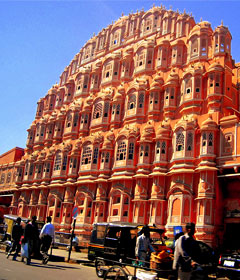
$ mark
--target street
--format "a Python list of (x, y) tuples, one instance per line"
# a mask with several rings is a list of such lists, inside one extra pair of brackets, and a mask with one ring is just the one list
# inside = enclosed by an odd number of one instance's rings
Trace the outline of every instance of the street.
[(21, 258), (19, 256), (16, 261), (12, 261), (12, 256), (8, 259), (3, 251), (0, 251), (0, 280), (26, 280), (31, 279), (38, 280), (47, 280), (51, 279), (55, 280), (64, 279), (71, 279), (94, 280), (98, 279), (95, 272), (95, 268), (92, 266), (81, 264), (71, 264), (64, 262), (53, 262), (49, 261), (47, 265), (42, 265), (41, 261), (33, 259), (31, 265), (27, 265), (21, 262)]

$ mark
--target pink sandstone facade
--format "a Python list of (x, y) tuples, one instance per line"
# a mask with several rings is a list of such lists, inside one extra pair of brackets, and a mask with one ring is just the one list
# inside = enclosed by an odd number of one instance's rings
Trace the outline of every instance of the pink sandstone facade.
[[(54, 85), (38, 103), (36, 116), (28, 131), (28, 137), (24, 156), (14, 164), (14, 182), (11, 190), (13, 197), (8, 212), (26, 217), (36, 215), (39, 220), (44, 220), (46, 216), (50, 215), (57, 230), (66, 232), (70, 231), (72, 220), (72, 209), (77, 205), (79, 212), (76, 223), (76, 232), (82, 240), (87, 240), (93, 223), (105, 221), (121, 221), (154, 224), (158, 227), (165, 228), (167, 236), (173, 236), (173, 228), (191, 221), (196, 222), (196, 237), (214, 246), (219, 246), (229, 238), (229, 230), (238, 227), (240, 220), (239, 168), (240, 162), (240, 145), (238, 141), (240, 133), (239, 116), (239, 73), (240, 67), (231, 57), (231, 35), (227, 27), (222, 24), (213, 30), (209, 22), (203, 21), (196, 24), (193, 17), (185, 13), (181, 14), (161, 7), (154, 7), (147, 12), (141, 11), (121, 18), (91, 38), (74, 58), (61, 75), (59, 83)], [(4, 195), (8, 170), (3, 163), (0, 167), (0, 192)]]

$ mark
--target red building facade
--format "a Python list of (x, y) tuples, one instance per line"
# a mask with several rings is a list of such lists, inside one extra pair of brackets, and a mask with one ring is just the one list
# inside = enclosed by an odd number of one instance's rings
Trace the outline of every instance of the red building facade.
[[(16, 173), (10, 213), (28, 217), (35, 215), (42, 221), (48, 215), (52, 216), (53, 222), (58, 230), (67, 232), (71, 229), (73, 207), (78, 206), (79, 212), (76, 223), (76, 233), (84, 240), (88, 238), (93, 222), (112, 221), (123, 221), (154, 224), (158, 227), (165, 228), (167, 236), (173, 236), (173, 228), (191, 221), (196, 222), (196, 234), (197, 238), (217, 247), (227, 239), (230, 228), (237, 228), (240, 221), (240, 197), (238, 188), (240, 147), (237, 140), (240, 132), (239, 121), (239, 68), (231, 56), (231, 35), (227, 27), (222, 24), (213, 30), (209, 22), (200, 22), (196, 24), (192, 16), (157, 7), (153, 8), (146, 12), (142, 11), (122, 17), (90, 39), (64, 70), (60, 78), (60, 82), (52, 87), (44, 97), (39, 100), (35, 119), (29, 128), (25, 153), (21, 160), (15, 163)], [(0, 187), (5, 185), (2, 179)], [(2, 168), (0, 176), (5, 173)]]

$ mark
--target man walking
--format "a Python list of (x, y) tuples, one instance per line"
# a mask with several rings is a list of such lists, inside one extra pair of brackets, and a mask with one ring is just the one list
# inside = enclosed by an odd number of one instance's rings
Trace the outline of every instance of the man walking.
[(32, 252), (33, 251), (34, 235), (34, 229), (31, 221), (29, 220), (25, 228), (24, 233), (24, 240), (23, 238), (22, 243), (28, 243), (28, 255), (26, 263), (28, 265), (30, 265)]
[(198, 253), (196, 242), (193, 236), (195, 232), (195, 224), (193, 223), (187, 223), (186, 226), (186, 233), (178, 238), (176, 241), (175, 246), (174, 258), (173, 267), (174, 270), (178, 269), (178, 279), (181, 280), (190, 280), (191, 276), (192, 270), (196, 263), (194, 260), (196, 256)]
[(21, 219), (19, 216), (16, 221), (16, 223), (13, 227), (12, 234), (13, 244), (9, 251), (7, 255), (7, 258), (9, 258), (9, 257), (12, 252), (12, 251), (16, 251), (15, 252), (12, 259), (13, 260), (15, 261), (21, 249), (20, 240), (23, 233), (23, 230), (21, 224)]
[(143, 261), (143, 265), (145, 265), (144, 261), (146, 260), (147, 253), (148, 249), (152, 252), (156, 252), (150, 243), (150, 230), (148, 226), (147, 225), (142, 228), (142, 234), (137, 238), (135, 250), (135, 254), (137, 258), (138, 259), (142, 261)]
[(47, 217), (47, 222), (42, 229), (40, 233), (40, 237), (42, 244), (41, 243), (41, 248), (40, 250), (43, 257), (42, 261), (43, 265), (47, 263), (49, 258), (48, 254), (47, 254), (50, 247), (51, 243), (54, 243), (55, 235), (55, 230), (53, 224), (51, 224), (51, 216)]

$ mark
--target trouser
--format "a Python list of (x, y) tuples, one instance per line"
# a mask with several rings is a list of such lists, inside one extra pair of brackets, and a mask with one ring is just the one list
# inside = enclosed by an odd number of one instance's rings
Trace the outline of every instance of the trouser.
[(47, 258), (48, 256), (48, 254), (47, 253), (50, 247), (52, 241), (52, 237), (49, 235), (44, 235), (41, 240), (42, 242), (40, 250), (43, 257), (43, 258)]
[(15, 251), (14, 256), (16, 258), (21, 249), (20, 240), (15, 240), (14, 239), (13, 244), (9, 251), (9, 256), (11, 253), (11, 252)]
[(191, 276), (191, 271), (189, 272), (184, 272), (180, 270), (182, 269), (179, 269), (178, 272), (178, 280), (190, 280)]

